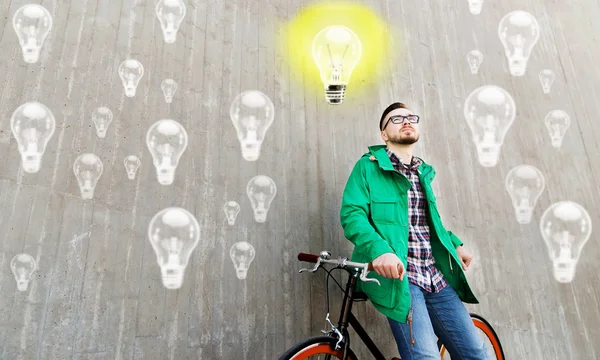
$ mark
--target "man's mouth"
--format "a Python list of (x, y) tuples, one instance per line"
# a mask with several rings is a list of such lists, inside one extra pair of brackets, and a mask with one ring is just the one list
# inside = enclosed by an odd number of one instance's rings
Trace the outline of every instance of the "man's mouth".
[(414, 130), (411, 128), (405, 127), (407, 128), (404, 128), (400, 131), (403, 132), (407, 130), (412, 131)]

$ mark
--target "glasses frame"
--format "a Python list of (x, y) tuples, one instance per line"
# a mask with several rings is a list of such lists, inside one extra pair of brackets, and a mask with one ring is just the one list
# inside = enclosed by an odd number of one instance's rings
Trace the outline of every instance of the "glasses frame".
[[(383, 131), (387, 126), (390, 121), (395, 124), (402, 124), (407, 119), (410, 123), (415, 124), (419, 123), (420, 118), (419, 116), (415, 114), (405, 116), (401, 115), (395, 115), (390, 117), (385, 124), (381, 131)], [(416, 117), (416, 121), (412, 121), (408, 118), (411, 117)], [(402, 120), (398, 122), (395, 121), (399, 118)]]

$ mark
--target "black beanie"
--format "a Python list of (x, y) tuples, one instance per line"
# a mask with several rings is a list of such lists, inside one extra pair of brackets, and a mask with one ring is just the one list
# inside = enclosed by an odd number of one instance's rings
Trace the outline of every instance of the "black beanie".
[(396, 109), (402, 108), (407, 109), (407, 106), (404, 104), (400, 102), (395, 102), (390, 105), (384, 110), (380, 120), (379, 127), (381, 132), (382, 131), (383, 121), (387, 115), (388, 114), (392, 111)]

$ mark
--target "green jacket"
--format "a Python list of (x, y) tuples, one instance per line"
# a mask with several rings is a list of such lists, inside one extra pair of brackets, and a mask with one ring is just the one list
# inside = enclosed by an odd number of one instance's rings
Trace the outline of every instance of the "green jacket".
[[(411, 185), (409, 180), (401, 173), (395, 170), (385, 150), (385, 145), (369, 146), (369, 152), (364, 154), (355, 165), (344, 189), (340, 214), (341, 224), (344, 230), (345, 237), (355, 245), (351, 260), (358, 262), (371, 262), (383, 253), (395, 253), (407, 269), (408, 239), (408, 199), (407, 192)], [(455, 248), (463, 244), (461, 240), (443, 226), (436, 204), (436, 198), (430, 185), (436, 173), (433, 167), (423, 162), (418, 169), (420, 182), (428, 204), (428, 218), (432, 251), (435, 261), (435, 265), (441, 272), (463, 302), (470, 303), (479, 303), (468, 284)], [(411, 304), (408, 276), (404, 276), (403, 281), (382, 277), (372, 270), (367, 277), (378, 279), (380, 283), (358, 281), (357, 290), (366, 293), (376, 309), (388, 317), (402, 323), (406, 322)], [(370, 155), (374, 155), (377, 161), (370, 161)]]

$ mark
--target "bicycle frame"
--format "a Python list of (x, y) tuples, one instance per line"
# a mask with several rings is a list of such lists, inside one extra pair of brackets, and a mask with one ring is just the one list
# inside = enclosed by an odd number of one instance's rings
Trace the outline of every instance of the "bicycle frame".
[(351, 312), (356, 288), (357, 279), (358, 277), (356, 272), (350, 274), (346, 287), (346, 292), (343, 300), (338, 323), (338, 329), (344, 337), (343, 359), (347, 358), (347, 350), (350, 346), (350, 340), (348, 334), (348, 329), (349, 325), (354, 329), (359, 337), (367, 347), (376, 360), (387, 360), (367, 333), (361, 324)]

